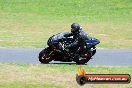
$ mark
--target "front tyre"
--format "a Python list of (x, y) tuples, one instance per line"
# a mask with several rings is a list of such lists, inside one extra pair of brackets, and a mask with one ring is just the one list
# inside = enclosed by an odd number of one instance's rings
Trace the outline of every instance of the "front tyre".
[(40, 62), (44, 64), (46, 64), (53, 60), (52, 55), (53, 55), (53, 51), (52, 51), (48, 48), (43, 49), (39, 54), (39, 58), (38, 56)]

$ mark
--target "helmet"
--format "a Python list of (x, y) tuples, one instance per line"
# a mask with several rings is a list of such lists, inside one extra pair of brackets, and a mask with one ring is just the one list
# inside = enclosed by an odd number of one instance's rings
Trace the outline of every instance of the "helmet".
[(77, 23), (73, 23), (71, 26), (71, 32), (74, 33), (78, 33), (81, 28), (79, 24)]

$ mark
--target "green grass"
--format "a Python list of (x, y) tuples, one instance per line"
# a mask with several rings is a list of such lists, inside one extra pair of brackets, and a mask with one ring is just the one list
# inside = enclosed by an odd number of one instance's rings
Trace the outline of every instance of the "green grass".
[(6, 82), (8, 83), (2, 82), (0, 84), (0, 88), (61, 88), (64, 86), (58, 85), (57, 85), (54, 83), (48, 83), (34, 82), (20, 82), (16, 81), (18, 82)]
[(114, 48), (132, 48), (132, 35), (131, 37), (132, 31), (132, 24), (131, 26), (132, 20), (132, 1), (130, 0), (66, 0), (68, 1), (62, 0), (10, 0), (0, 0), (0, 47), (46, 47), (46, 42), (49, 37), (56, 33), (61, 32), (70, 31), (70, 27), (71, 23), (76, 22), (78, 22), (83, 26), (84, 30), (92, 36), (97, 38), (101, 40), (101, 44), (97, 47)]
[[(13, 87), (22, 88), (80, 88), (80, 85), (78, 85), (75, 78), (76, 78), (77, 71), (79, 66), (75, 65), (61, 64), (49, 64), (45, 65), (37, 64), (36, 65), (30, 64), (2, 64), (1, 62), (0, 67), (0, 88), (15, 88)], [(89, 66), (83, 65), (85, 66), (81, 66), (86, 70), (86, 73), (93, 74), (128, 74), (132, 75), (132, 66)], [(81, 87), (84, 88), (118, 88), (130, 88), (132, 87), (132, 83), (128, 84), (87, 84)]]

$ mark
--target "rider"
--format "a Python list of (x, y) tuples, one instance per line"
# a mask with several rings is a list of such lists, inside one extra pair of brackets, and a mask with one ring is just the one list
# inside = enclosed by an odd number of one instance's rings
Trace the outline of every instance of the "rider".
[(49, 39), (47, 43), (48, 45), (49, 46), (53, 48), (58, 49), (62, 51), (65, 51), (61, 44), (61, 43), (63, 40), (64, 39), (67, 37), (73, 36), (74, 42), (66, 47), (66, 49), (74, 50), (75, 48), (79, 46), (80, 47), (84, 47), (85, 43), (85, 41), (89, 39), (89, 38), (86, 33), (82, 31), (82, 27), (77, 23), (73, 23), (71, 26), (71, 33), (67, 32), (63, 33), (59, 33), (55, 35), (54, 35), (51, 37)]
[(89, 40), (89, 36), (84, 32), (82, 31), (82, 27), (77, 23), (73, 23), (71, 26), (71, 33), (73, 36), (74, 42), (66, 47), (66, 48), (71, 49), (69, 48), (74, 48), (74, 50), (77, 46), (81, 47), (84, 47), (86, 39), (87, 40)]

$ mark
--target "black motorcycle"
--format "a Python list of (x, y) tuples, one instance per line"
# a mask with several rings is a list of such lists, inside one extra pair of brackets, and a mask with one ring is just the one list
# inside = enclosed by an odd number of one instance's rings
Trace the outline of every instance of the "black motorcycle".
[(90, 39), (85, 41), (85, 45), (82, 47), (77, 47), (73, 49), (65, 49), (66, 46), (72, 43), (73, 43), (74, 39), (72, 38), (67, 38), (65, 39), (61, 42), (60, 42), (62, 45), (64, 49), (62, 53), (61, 50), (55, 49), (50, 48), (52, 47), (48, 47), (42, 50), (39, 54), (39, 61), (44, 64), (46, 64), (52, 61), (52, 60), (57, 61), (67, 62), (71, 62), (73, 61), (77, 63), (78, 64), (83, 64), (87, 63), (96, 52), (96, 48), (95, 46), (101, 42), (97, 39), (95, 38), (90, 38)]

